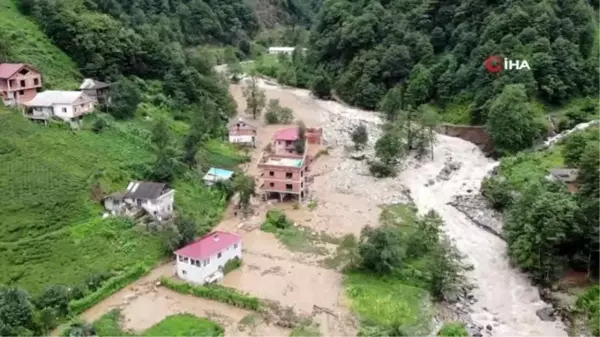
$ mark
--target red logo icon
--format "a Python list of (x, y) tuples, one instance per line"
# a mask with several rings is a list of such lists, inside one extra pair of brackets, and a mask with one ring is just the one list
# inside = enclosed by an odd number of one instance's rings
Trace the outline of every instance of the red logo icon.
[(487, 69), (487, 70), (493, 73), (499, 72), (503, 69), (503, 65), (504, 61), (502, 57), (498, 56), (491, 56), (485, 61), (485, 65)]

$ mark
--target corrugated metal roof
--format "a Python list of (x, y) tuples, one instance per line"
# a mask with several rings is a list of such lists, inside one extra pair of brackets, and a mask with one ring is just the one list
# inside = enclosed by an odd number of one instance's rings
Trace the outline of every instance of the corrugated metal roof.
[(24, 103), (25, 105), (30, 106), (51, 106), (55, 104), (72, 104), (84, 94), (79, 91), (60, 91), (48, 90), (50, 91), (39, 92), (34, 98), (28, 102)]
[(556, 168), (554, 169), (550, 169), (550, 173), (558, 179), (566, 183), (575, 182), (577, 179), (579, 174), (579, 170), (577, 169), (565, 168)]
[(158, 198), (162, 193), (166, 186), (167, 185), (163, 183), (145, 182), (135, 182), (130, 185), (126, 192), (123, 196), (123, 198), (140, 199), (146, 199), (150, 200)]

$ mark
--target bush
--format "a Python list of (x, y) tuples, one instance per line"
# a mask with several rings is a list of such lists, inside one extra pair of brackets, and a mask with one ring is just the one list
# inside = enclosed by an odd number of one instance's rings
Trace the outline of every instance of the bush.
[(438, 336), (453, 337), (465, 337), (469, 336), (468, 332), (466, 329), (464, 324), (460, 322), (448, 322), (443, 325), (438, 334)]
[(590, 331), (592, 334), (592, 336), (600, 336), (600, 288), (597, 284), (591, 287), (583, 294), (577, 299), (576, 306), (577, 309), (587, 313), (589, 322)]
[(236, 269), (240, 268), (242, 264), (242, 260), (237, 257), (226, 262), (223, 268), (223, 273), (226, 274)]
[(293, 222), (287, 218), (285, 214), (281, 210), (274, 209), (267, 211), (266, 218), (266, 222), (261, 225), (261, 230), (268, 232), (275, 232), (279, 229), (286, 229), (292, 226)]
[(505, 179), (498, 178), (492, 177), (487, 177), (482, 181), (481, 188), (481, 192), (484, 197), (489, 201), (494, 209), (498, 210), (502, 210), (510, 206), (514, 201), (513, 197), (510, 183)]
[(265, 114), (265, 122), (268, 124), (290, 124), (293, 120), (293, 112), (290, 108), (281, 106), (279, 100), (275, 99), (271, 99), (268, 103), (267, 110)]
[(92, 127), (92, 131), (95, 133), (99, 133), (108, 125), (106, 121), (104, 119), (100, 118), (93, 123)]
[(234, 289), (214, 284), (205, 286), (199, 286), (186, 283), (179, 283), (170, 279), (162, 277), (161, 280), (161, 284), (170, 289), (177, 292), (217, 301), (221, 302), (241, 308), (257, 311), (261, 310), (261, 303), (259, 299), (239, 292)]
[(368, 135), (366, 127), (364, 124), (360, 124), (355, 129), (351, 131), (351, 138), (355, 145), (355, 148), (358, 150), (365, 146), (367, 144), (368, 140)]
[(394, 168), (381, 162), (377, 161), (374, 161), (369, 163), (369, 170), (371, 174), (375, 177), (380, 178), (391, 177), (395, 176), (396, 172)]
[(147, 266), (141, 265), (137, 265), (124, 273), (108, 280), (107, 282), (94, 292), (85, 297), (78, 300), (74, 300), (69, 303), (70, 312), (75, 315), (79, 314), (88, 309), (119, 290), (126, 286), (133, 281), (139, 278), (150, 270)]

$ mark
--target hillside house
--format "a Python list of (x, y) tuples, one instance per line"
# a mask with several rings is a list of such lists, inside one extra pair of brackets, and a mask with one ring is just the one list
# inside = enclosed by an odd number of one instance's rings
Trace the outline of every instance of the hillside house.
[(84, 115), (94, 111), (94, 100), (80, 91), (57, 91), (51, 90), (38, 93), (33, 99), (23, 104), (25, 106), (24, 113), (25, 116), (32, 119), (48, 119), (55, 117), (64, 121), (73, 122), (82, 119)]
[(251, 146), (255, 146), (256, 144), (257, 128), (242, 118), (237, 119), (229, 123), (228, 128), (229, 138), (229, 142), (244, 145)]
[(579, 173), (579, 169), (565, 168), (556, 168), (549, 170), (550, 174), (546, 177), (551, 180), (559, 182), (566, 186), (569, 192), (576, 193), (579, 189), (578, 177)]
[[(293, 127), (280, 130), (276, 132), (272, 139), (271, 146), (275, 154), (281, 155), (286, 154), (293, 154), (295, 150), (294, 145), (299, 136), (298, 129), (297, 127)], [(321, 145), (322, 141), (322, 129), (310, 128), (306, 128), (305, 132), (305, 136), (307, 145)]]
[[(297, 47), (269, 47), (268, 52), (270, 54), (274, 55), (283, 54), (288, 55), (292, 55), (296, 48)], [(306, 48), (302, 48), (302, 52), (306, 52), (307, 49)]]
[(162, 221), (172, 218), (173, 214), (173, 207), (175, 190), (168, 188), (165, 183), (143, 182), (134, 181), (129, 184), (125, 192), (111, 194), (104, 199), (104, 207), (113, 215), (117, 215), (133, 216), (140, 213), (146, 213), (156, 220)]
[(6, 106), (15, 106), (31, 100), (35, 97), (42, 87), (42, 82), (41, 73), (31, 65), (21, 64), (1, 63), (0, 66), (0, 98)]
[(274, 136), (271, 145), (271, 152), (263, 152), (256, 166), (262, 171), (258, 179), (258, 185), (262, 195), (266, 199), (276, 196), (282, 201), (288, 197), (295, 198), (301, 202), (307, 196), (308, 190), (308, 175), (311, 158), (308, 154), (308, 146), (311, 144), (321, 144), (321, 139), (322, 129), (317, 129), (307, 128), (305, 134), (305, 151), (301, 154), (295, 152), (295, 142), (299, 139), (298, 131), (298, 127), (280, 130)]
[(232, 171), (216, 168), (210, 168), (209, 170), (203, 178), (203, 180), (207, 186), (211, 186), (215, 184), (216, 182), (221, 181), (225, 181), (229, 180), (233, 176), (234, 172)]
[(223, 268), (228, 261), (242, 258), (242, 241), (240, 235), (222, 231), (215, 231), (206, 235), (192, 243), (174, 252), (176, 258), (175, 267), (175, 272), (178, 277), (182, 279), (193, 283), (200, 284), (212, 283), (223, 279), (224, 275)]
[(101, 105), (108, 105), (110, 102), (109, 91), (110, 85), (104, 82), (103, 82), (88, 78), (85, 78), (79, 89), (85, 94), (96, 102)]

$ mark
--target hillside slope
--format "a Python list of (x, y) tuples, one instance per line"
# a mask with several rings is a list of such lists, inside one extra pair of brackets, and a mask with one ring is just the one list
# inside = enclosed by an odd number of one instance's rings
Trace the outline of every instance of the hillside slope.
[(20, 12), (13, 1), (9, 0), (0, 0), (0, 41), (2, 41), (2, 46), (8, 49), (6, 60), (0, 60), (1, 61), (31, 63), (43, 72), (46, 87), (54, 89), (73, 89), (78, 87), (82, 77), (74, 62), (66, 54), (53, 44), (51, 40), (42, 32), (39, 26)]

